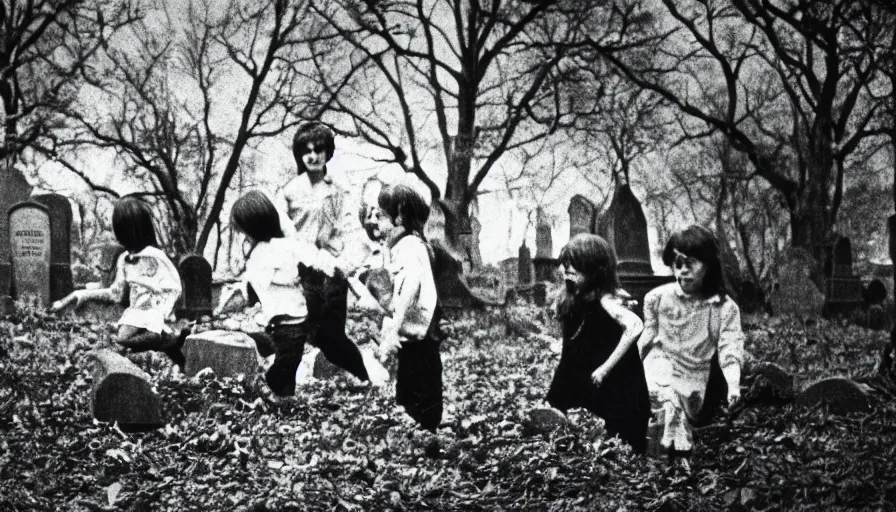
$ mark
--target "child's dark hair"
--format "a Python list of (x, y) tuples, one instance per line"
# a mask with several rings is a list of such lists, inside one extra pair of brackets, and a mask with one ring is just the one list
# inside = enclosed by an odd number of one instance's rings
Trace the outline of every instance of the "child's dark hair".
[(582, 287), (576, 289), (574, 294), (567, 290), (558, 303), (558, 312), (562, 318), (572, 313), (580, 304), (582, 297), (590, 292), (614, 294), (620, 286), (617, 273), (617, 259), (614, 248), (603, 238), (593, 234), (581, 233), (572, 237), (562, 249), (558, 259), (561, 265), (570, 266), (585, 276), (586, 280)]
[(604, 238), (593, 234), (581, 233), (571, 238), (561, 251), (559, 257), (559, 262), (565, 266), (570, 266), (585, 276), (587, 281), (581, 292), (586, 293), (593, 291), (600, 293), (615, 293), (620, 285), (617, 273), (617, 257), (613, 248)]
[(147, 203), (135, 196), (125, 196), (117, 201), (113, 210), (112, 221), (113, 231), (118, 242), (130, 252), (138, 252), (149, 246), (158, 247), (151, 209)]
[(718, 294), (723, 300), (727, 294), (720, 254), (720, 249), (715, 235), (708, 229), (699, 225), (691, 225), (686, 228), (673, 233), (666, 245), (662, 255), (663, 263), (670, 267), (674, 264), (676, 250), (685, 255), (697, 259), (706, 266), (706, 273), (703, 280), (703, 287), (701, 292), (705, 298)]
[(383, 188), (378, 195), (378, 205), (384, 213), (394, 220), (400, 215), (402, 225), (408, 233), (416, 234), (425, 240), (423, 230), (430, 213), (430, 207), (419, 193), (410, 186), (402, 184), (398, 184)]
[(231, 223), (234, 228), (244, 233), (257, 242), (267, 242), (274, 238), (283, 238), (284, 234), (281, 228), (279, 215), (274, 205), (266, 195), (258, 191), (250, 191), (236, 200), (231, 210)]
[(310, 122), (301, 125), (294, 136), (292, 147), (293, 154), (298, 167), (298, 175), (307, 171), (302, 158), (308, 151), (308, 145), (323, 146), (326, 153), (326, 157), (328, 161), (332, 158), (335, 150), (334, 133), (329, 127), (322, 123), (318, 122)]

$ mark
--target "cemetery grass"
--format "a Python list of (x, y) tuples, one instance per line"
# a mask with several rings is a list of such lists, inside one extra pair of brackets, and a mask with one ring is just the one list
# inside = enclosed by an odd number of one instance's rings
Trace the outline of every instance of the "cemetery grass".
[[(541, 310), (521, 305), (504, 311), (467, 312), (450, 320), (443, 349), (446, 412), (436, 458), (391, 397), (341, 377), (304, 386), (297, 401), (270, 405), (247, 379), (182, 378), (160, 354), (139, 354), (132, 359), (152, 376), (164, 402), (168, 425), (155, 431), (131, 433), (91, 419), (88, 351), (111, 340), (112, 326), (77, 319), (48, 317), (32, 310), (0, 325), (0, 510), (705, 510), (801, 510), (888, 509), (896, 503), (896, 404), (889, 394), (872, 392), (873, 411), (842, 416), (780, 404), (745, 403), (739, 414), (726, 415), (699, 433), (690, 475), (670, 468), (667, 460), (637, 456), (605, 435), (601, 423), (582, 411), (570, 413), (571, 424), (549, 432), (530, 432), (523, 411), (540, 405), (557, 362), (543, 336), (550, 333)], [(798, 321), (746, 317), (748, 361), (744, 379), (746, 393), (751, 381), (750, 366), (758, 361), (775, 361), (806, 382), (834, 373), (869, 380), (887, 335), (823, 320), (808, 329)], [(369, 340), (373, 326), (356, 318), (349, 323), (352, 334), (361, 342)]]

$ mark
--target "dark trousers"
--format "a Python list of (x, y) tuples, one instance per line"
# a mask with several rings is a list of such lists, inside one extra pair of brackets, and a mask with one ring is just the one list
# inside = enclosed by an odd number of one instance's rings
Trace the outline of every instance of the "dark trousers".
[(398, 362), (396, 381), (396, 400), (422, 428), (435, 432), (441, 421), (443, 404), (442, 364), (439, 352), (439, 341), (428, 335), (424, 340), (403, 342), (397, 356)]
[(187, 331), (183, 332), (178, 338), (168, 332), (156, 333), (140, 328), (132, 335), (125, 338), (120, 338), (117, 340), (119, 344), (133, 352), (156, 351), (160, 351), (169, 357), (178, 367), (182, 368), (185, 364), (185, 358), (180, 346), (188, 333)]
[(347, 312), (348, 283), (344, 278), (338, 277), (331, 278), (316, 270), (301, 265), (299, 268), (301, 281), (304, 292), (308, 314), (306, 322), (313, 326), (314, 333), (310, 342), (319, 349), (330, 362), (344, 369), (363, 381), (370, 380), (361, 354), (355, 343), (348, 338), (345, 332)]
[(246, 333), (255, 341), (260, 355), (267, 357), (274, 353), (275, 357), (272, 365), (265, 374), (265, 380), (269, 387), (277, 396), (290, 396), (295, 394), (295, 375), (304, 353), (305, 342), (312, 336), (311, 328), (306, 322), (295, 324), (283, 324), (281, 319), (275, 317), (267, 327), (265, 333)]

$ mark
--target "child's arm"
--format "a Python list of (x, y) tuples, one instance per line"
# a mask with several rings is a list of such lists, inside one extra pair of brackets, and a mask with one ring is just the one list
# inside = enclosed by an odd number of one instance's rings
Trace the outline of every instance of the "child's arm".
[(659, 295), (655, 289), (646, 294), (644, 301), (643, 316), (644, 314), (643, 330), (637, 342), (642, 361), (646, 357), (649, 352), (654, 346), (658, 331)]
[(719, 363), (728, 386), (728, 400), (730, 404), (740, 398), (740, 387), (741, 367), (744, 355), (744, 335), (742, 329), (739, 308), (729, 297), (721, 306), (720, 317), (720, 330), (718, 340), (718, 349)]
[(618, 298), (605, 293), (600, 300), (601, 304), (606, 312), (624, 329), (617, 346), (606, 361), (592, 373), (592, 381), (599, 386), (610, 372), (638, 338), (643, 329), (643, 323), (637, 315), (622, 305)]
[(54, 302), (51, 306), (52, 311), (59, 311), (64, 309), (73, 303), (75, 308), (87, 301), (121, 302), (123, 298), (125, 286), (124, 267), (124, 259), (127, 254), (126, 252), (120, 255), (116, 263), (115, 277), (110, 287), (89, 290), (87, 289), (74, 291), (65, 297)]
[(219, 316), (226, 313), (230, 313), (241, 309), (246, 306), (248, 302), (247, 283), (243, 281), (226, 286), (220, 297), (218, 305), (213, 312), (213, 316)]

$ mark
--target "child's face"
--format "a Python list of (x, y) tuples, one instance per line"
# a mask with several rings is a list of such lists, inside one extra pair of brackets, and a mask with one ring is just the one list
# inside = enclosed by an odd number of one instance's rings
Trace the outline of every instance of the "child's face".
[(384, 239), (384, 235), (381, 224), (382, 220), (386, 215), (377, 206), (369, 205), (366, 210), (365, 218), (363, 223), (369, 237), (374, 241), (379, 242)]
[(327, 158), (325, 145), (322, 143), (309, 142), (306, 149), (301, 158), (306, 168), (307, 172), (312, 173), (324, 173)]
[(573, 293), (582, 289), (586, 282), (586, 276), (574, 268), (571, 264), (565, 263), (560, 266), (564, 279), (566, 287), (568, 292)]
[(674, 250), (673, 273), (678, 283), (684, 292), (690, 295), (699, 294), (702, 288), (704, 278), (706, 274), (706, 265), (701, 261), (686, 255), (677, 250)]
[(388, 242), (393, 240), (404, 231), (401, 225), (401, 219), (400, 218), (393, 219), (382, 211), (381, 210), (376, 223), (377, 227), (376, 229), (380, 234), (382, 240)]

